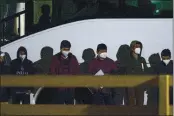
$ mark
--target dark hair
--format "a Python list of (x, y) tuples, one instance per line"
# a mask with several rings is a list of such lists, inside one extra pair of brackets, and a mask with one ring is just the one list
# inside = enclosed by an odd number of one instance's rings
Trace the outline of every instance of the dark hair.
[(167, 56), (171, 57), (171, 53), (169, 49), (164, 49), (163, 51), (162, 49), (161, 56)]
[(71, 48), (71, 43), (67, 40), (63, 40), (61, 43), (60, 47), (61, 49), (64, 48)]
[(107, 46), (106, 45), (102, 43), (101, 45), (100, 43), (97, 47), (97, 52), (99, 52), (101, 50), (107, 50)]

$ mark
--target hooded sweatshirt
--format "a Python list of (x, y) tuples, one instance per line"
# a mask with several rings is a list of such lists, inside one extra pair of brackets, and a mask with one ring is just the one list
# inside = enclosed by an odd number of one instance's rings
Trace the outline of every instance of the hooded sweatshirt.
[(116, 55), (117, 58), (116, 65), (118, 68), (117, 73), (120, 74), (127, 74), (127, 68), (129, 65), (131, 60), (130, 55), (130, 47), (127, 45), (121, 45), (119, 48), (119, 49)]
[[(139, 74), (137, 75), (142, 74), (146, 74), (147, 72), (147, 68), (148, 70), (147, 65), (145, 60), (141, 55), (143, 46), (141, 42), (137, 41), (132, 41), (130, 47), (130, 51), (131, 49), (130, 54), (130, 62), (128, 63), (130, 63), (127, 70), (128, 74), (134, 74), (132, 75)], [(134, 58), (132, 53), (133, 51), (132, 52), (133, 47), (137, 44), (140, 44), (141, 51), (139, 55), (138, 54), (138, 59), (136, 59)]]
[[(138, 75), (147, 74), (148, 69), (147, 66), (145, 59), (142, 57), (141, 56), (143, 46), (141, 42), (137, 41), (132, 41), (130, 47), (130, 60), (129, 64), (130, 63), (127, 68), (127, 73), (130, 75)], [(137, 101), (136, 100), (137, 104), (143, 104), (143, 100), (142, 100), (144, 97), (143, 90), (138, 88), (128, 88), (128, 97), (133, 97), (133, 98), (135, 97)], [(134, 58), (133, 53), (133, 48), (136, 44), (140, 44), (140, 50), (141, 48), (140, 54), (139, 54), (137, 59)], [(129, 101), (129, 103), (132, 102), (136, 103), (133, 101)], [(139, 94), (139, 98), (138, 96)]]
[[(12, 75), (31, 75), (35, 73), (35, 70), (34, 70), (32, 61), (28, 60), (27, 57), (27, 52), (26, 48), (22, 47), (20, 47), (17, 52), (17, 58), (12, 61), (11, 64), (11, 70), (10, 70)], [(25, 92), (31, 89), (32, 88), (14, 88), (13, 90), (12, 88), (12, 93), (17, 92)], [(19, 55), (20, 51), (24, 51), (26, 55), (26, 58), (22, 61)]]

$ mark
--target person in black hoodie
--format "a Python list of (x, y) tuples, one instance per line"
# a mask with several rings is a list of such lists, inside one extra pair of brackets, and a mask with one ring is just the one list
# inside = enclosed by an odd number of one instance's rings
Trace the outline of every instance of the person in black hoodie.
[[(149, 87), (147, 88), (148, 98), (147, 105), (158, 106), (159, 96), (158, 97), (159, 89), (159, 88), (155, 86), (156, 87)], [(152, 54), (149, 58), (148, 61), (149, 59), (150, 67), (148, 69), (148, 74), (151, 74), (155, 76), (157, 75), (156, 69), (157, 67), (157, 63), (158, 65), (161, 61), (159, 53), (154, 53), (156, 54)]]
[[(171, 60), (171, 53), (169, 49), (164, 49), (161, 53), (161, 57), (162, 61), (157, 65), (157, 74), (162, 75), (173, 75), (173, 60)], [(174, 88), (170, 87), (170, 104), (173, 104), (173, 89)]]
[(168, 74), (173, 75), (173, 60), (171, 60), (171, 53), (169, 49), (165, 49), (161, 52), (161, 56), (162, 60), (157, 66), (157, 74)]
[[(8, 53), (4, 53), (0, 51), (0, 75), (5, 75), (9, 73), (9, 66), (10, 68), (9, 63), (11, 59)], [(0, 90), (0, 102), (8, 102), (9, 98), (9, 89), (5, 87), (2, 87), (1, 85)]]
[[(28, 60), (27, 57), (27, 51), (25, 47), (20, 47), (17, 52), (17, 58), (12, 61), (11, 64), (11, 70), (10, 70), (12, 75), (30, 75), (34, 74), (35, 71), (34, 70), (32, 61)], [(14, 104), (18, 104), (22, 102), (22, 104), (28, 104), (30, 103), (29, 94), (31, 92), (31, 88), (30, 87), (24, 88), (25, 87), (20, 88), (18, 87), (14, 87), (16, 88), (11, 88), (12, 103)]]
[[(116, 55), (117, 61), (115, 62), (117, 67), (118, 68), (116, 73), (120, 75), (126, 75), (127, 73), (127, 67), (129, 66), (130, 58), (130, 49), (129, 45), (123, 44), (125, 45), (122, 45), (120, 46)], [(128, 96), (127, 94), (128, 88), (116, 88), (115, 90), (114, 88), (112, 95), (113, 93), (113, 96), (115, 104), (120, 105), (122, 105), (123, 101), (124, 98), (124, 105), (128, 105)]]
[[(75, 91), (75, 95), (76, 103), (79, 104), (92, 104), (92, 93), (88, 90), (90, 89), (86, 88), (82, 87), (84, 88), (76, 88)], [(84, 61), (84, 62), (80, 64), (80, 73), (83, 75), (88, 75), (88, 68), (90, 61), (92, 61), (95, 57), (95, 53), (93, 49), (89, 48), (87, 50), (86, 48), (83, 52), (82, 57)]]

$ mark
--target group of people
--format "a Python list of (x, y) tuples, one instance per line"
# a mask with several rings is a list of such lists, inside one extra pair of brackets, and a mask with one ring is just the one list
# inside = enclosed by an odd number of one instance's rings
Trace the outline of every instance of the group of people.
[[(47, 72), (42, 71), (43, 74), (60, 75), (94, 75), (100, 71), (105, 74), (116, 75), (135, 75), (152, 74), (157, 75), (164, 74), (169, 74), (173, 75), (173, 62), (171, 59), (171, 53), (169, 49), (164, 49), (161, 53), (161, 59), (159, 54), (154, 54), (150, 56), (149, 61), (152, 67), (148, 67), (145, 59), (141, 56), (143, 45), (140, 41), (132, 41), (130, 45), (122, 45), (120, 46), (116, 55), (118, 61), (112, 61), (107, 54), (107, 46), (102, 43), (97, 46), (96, 55), (93, 49), (85, 49), (84, 52), (89, 55), (83, 55), (82, 58), (86, 61), (79, 65), (78, 61), (71, 51), (71, 43), (67, 40), (63, 40), (60, 45), (60, 52), (52, 57), (49, 64), (49, 71)], [(143, 105), (144, 99), (144, 91), (147, 91), (148, 95), (148, 101), (147, 105), (158, 105), (158, 88), (141, 87), (127, 88), (79, 88), (70, 88), (44, 88), (40, 94), (35, 104), (74, 104), (74, 99), (76, 100), (76, 104), (94, 104), (103, 105), (101, 104), (110, 105), (122, 105), (124, 100), (124, 104), (127, 105), (133, 104), (134, 105)], [(2, 54), (0, 59), (1, 67), (1, 74), (6, 75), (4, 74), (23, 75), (28, 75), (41, 74), (41, 73), (38, 73), (38, 69), (33, 64), (27, 57), (27, 51), (25, 47), (20, 47), (17, 52), (17, 58), (11, 61), (10, 65), (6, 65), (5, 60), (5, 53), (0, 53)], [(22, 102), (22, 104), (30, 104), (29, 94), (36, 89), (31, 87), (26, 88), (18, 87), (1, 87), (0, 92), (0, 98), (1, 102), (6, 102), (10, 99), (13, 104), (18, 104)], [(172, 88), (170, 94), (171, 104), (173, 99), (172, 94)], [(131, 101), (133, 97), (134, 101)]]
[(41, 31), (50, 28), (54, 26), (72, 22), (89, 19), (104, 18), (150, 18), (155, 17), (154, 12), (156, 8), (156, 5), (154, 4), (149, 0), (138, 0), (137, 3), (138, 7), (132, 6), (126, 4), (126, 0), (118, 0), (118, 2), (107, 1), (103, 0), (58, 0), (60, 1), (54, 0), (53, 3), (53, 10), (52, 15), (50, 18), (51, 13), (51, 9), (49, 5), (47, 4), (42, 5), (41, 10), (41, 14), (42, 14), (39, 19), (37, 24), (32, 26), (27, 32), (29, 34)]

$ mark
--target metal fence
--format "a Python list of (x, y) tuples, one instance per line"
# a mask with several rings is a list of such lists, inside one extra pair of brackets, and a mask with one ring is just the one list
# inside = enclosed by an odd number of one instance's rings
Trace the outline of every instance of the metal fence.
[(106, 116), (113, 115), (149, 115), (163, 115), (167, 116), (173, 114), (173, 106), (170, 106), (169, 101), (169, 87), (174, 85), (173, 84), (173, 80), (172, 76), (167, 75), (157, 76), (121, 76), (117, 75), (113, 76), (104, 76), (100, 77), (94, 76), (57, 76), (41, 75), (37, 76), (1, 76), (1, 86), (9, 87), (10, 86), (21, 86), (26, 87), (30, 86), (37, 87), (102, 87), (100, 86), (107, 87), (136, 87), (141, 85), (151, 87), (155, 86), (159, 86), (159, 107), (149, 106), (108, 106), (86, 105), (32, 105), (21, 105), (5, 104), (1, 104), (1, 116), (40, 116), (46, 116), (51, 115), (49, 116), (58, 115), (77, 115), (81, 116), (92, 115), (108, 115)]

